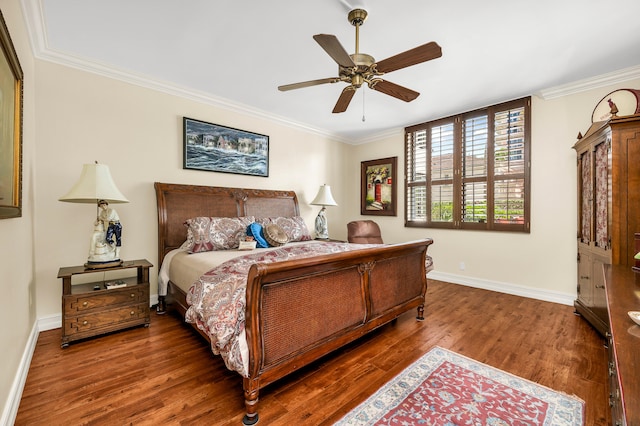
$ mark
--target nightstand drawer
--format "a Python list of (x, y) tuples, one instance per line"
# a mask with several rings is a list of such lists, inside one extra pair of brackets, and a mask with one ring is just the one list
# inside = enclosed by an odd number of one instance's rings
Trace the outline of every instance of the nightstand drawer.
[(87, 293), (80, 295), (65, 296), (65, 314), (72, 315), (98, 308), (106, 308), (126, 304), (130, 305), (145, 302), (148, 298), (148, 286), (142, 285), (136, 285), (119, 289), (107, 290), (101, 290), (94, 293)]
[(104, 327), (112, 327), (122, 323), (135, 322), (144, 322), (148, 319), (149, 311), (148, 307), (144, 304), (132, 306), (127, 306), (106, 311), (101, 311), (93, 313), (80, 315), (75, 317), (67, 317), (65, 320), (65, 335), (71, 335), (78, 333), (85, 332)]

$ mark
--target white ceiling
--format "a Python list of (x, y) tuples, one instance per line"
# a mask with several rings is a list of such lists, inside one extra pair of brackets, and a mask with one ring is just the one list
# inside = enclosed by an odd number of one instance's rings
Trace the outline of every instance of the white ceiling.
[[(368, 141), (410, 125), (533, 94), (549, 93), (570, 83), (580, 88), (590, 81), (607, 83), (616, 78), (639, 78), (640, 74), (640, 0), (617, 0), (611, 3), (600, 0), (494, 0), (486, 2), (475, 0), (428, 1), (424, 0), (276, 0), (266, 1), (180, 0), (22, 0), (36, 58), (53, 61), (268, 118), (335, 137), (350, 144)], [(328, 84), (286, 92), (277, 91), (277, 85), (337, 76), (337, 65), (311, 37), (318, 33), (335, 34), (349, 54), (355, 51), (355, 29), (347, 20), (348, 10), (359, 6), (370, 13), (360, 32), (360, 52), (372, 55), (378, 61), (433, 40), (442, 47), (443, 57), (384, 75), (385, 79), (422, 93), (414, 102), (406, 103), (363, 86), (354, 97), (347, 111), (339, 115), (331, 112), (345, 83)], [(215, 123), (215, 117), (191, 117)]]

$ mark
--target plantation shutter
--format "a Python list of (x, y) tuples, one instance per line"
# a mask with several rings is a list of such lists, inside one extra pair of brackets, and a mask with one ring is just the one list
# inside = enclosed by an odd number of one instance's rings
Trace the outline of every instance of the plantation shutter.
[(405, 163), (406, 177), (405, 197), (406, 209), (405, 226), (529, 232), (530, 166), (530, 97), (440, 120), (412, 126), (405, 129)]

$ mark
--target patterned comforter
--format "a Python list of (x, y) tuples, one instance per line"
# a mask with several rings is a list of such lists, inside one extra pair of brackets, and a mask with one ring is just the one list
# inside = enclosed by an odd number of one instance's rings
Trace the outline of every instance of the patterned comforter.
[[(298, 259), (327, 254), (343, 252), (381, 246), (380, 244), (355, 244), (328, 242), (323, 244), (311, 243), (293, 244), (266, 251), (241, 256), (223, 263), (207, 272), (194, 283), (189, 290), (186, 299), (189, 306), (185, 318), (187, 322), (196, 324), (198, 328), (209, 336), (213, 353), (221, 355), (228, 369), (239, 372), (244, 377), (248, 377), (248, 348), (245, 332), (246, 287), (249, 268), (256, 263), (270, 263), (294, 259)], [(427, 256), (426, 271), (433, 269), (431, 256)]]
[(243, 377), (248, 377), (248, 350), (245, 334), (245, 314), (247, 277), (250, 267), (256, 263), (269, 263), (374, 247), (379, 246), (375, 244), (363, 244), (331, 243), (318, 244), (316, 243), (306, 244), (287, 245), (271, 250), (245, 255), (223, 263), (209, 271), (191, 286), (186, 299), (189, 306), (185, 318), (187, 322), (196, 324), (198, 328), (209, 336), (213, 353), (222, 355), (228, 369), (239, 372)]

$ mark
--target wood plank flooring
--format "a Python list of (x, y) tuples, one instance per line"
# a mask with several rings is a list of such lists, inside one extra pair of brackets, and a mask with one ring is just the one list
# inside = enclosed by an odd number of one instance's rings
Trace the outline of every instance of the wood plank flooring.
[[(607, 356), (604, 341), (581, 317), (574, 315), (572, 307), (430, 280), (424, 322), (417, 322), (413, 311), (341, 350), (263, 389), (259, 401), (260, 425), (330, 425), (434, 346), (440, 346), (556, 390), (577, 396), (585, 401), (585, 424), (591, 426), (610, 424), (607, 379)], [(40, 333), (16, 419), (15, 425), (240, 425), (244, 410), (241, 376), (226, 369), (221, 358), (213, 355), (203, 339), (174, 315), (157, 316), (152, 314), (151, 327), (137, 328), (71, 344), (67, 349), (60, 349), (61, 329)]]

